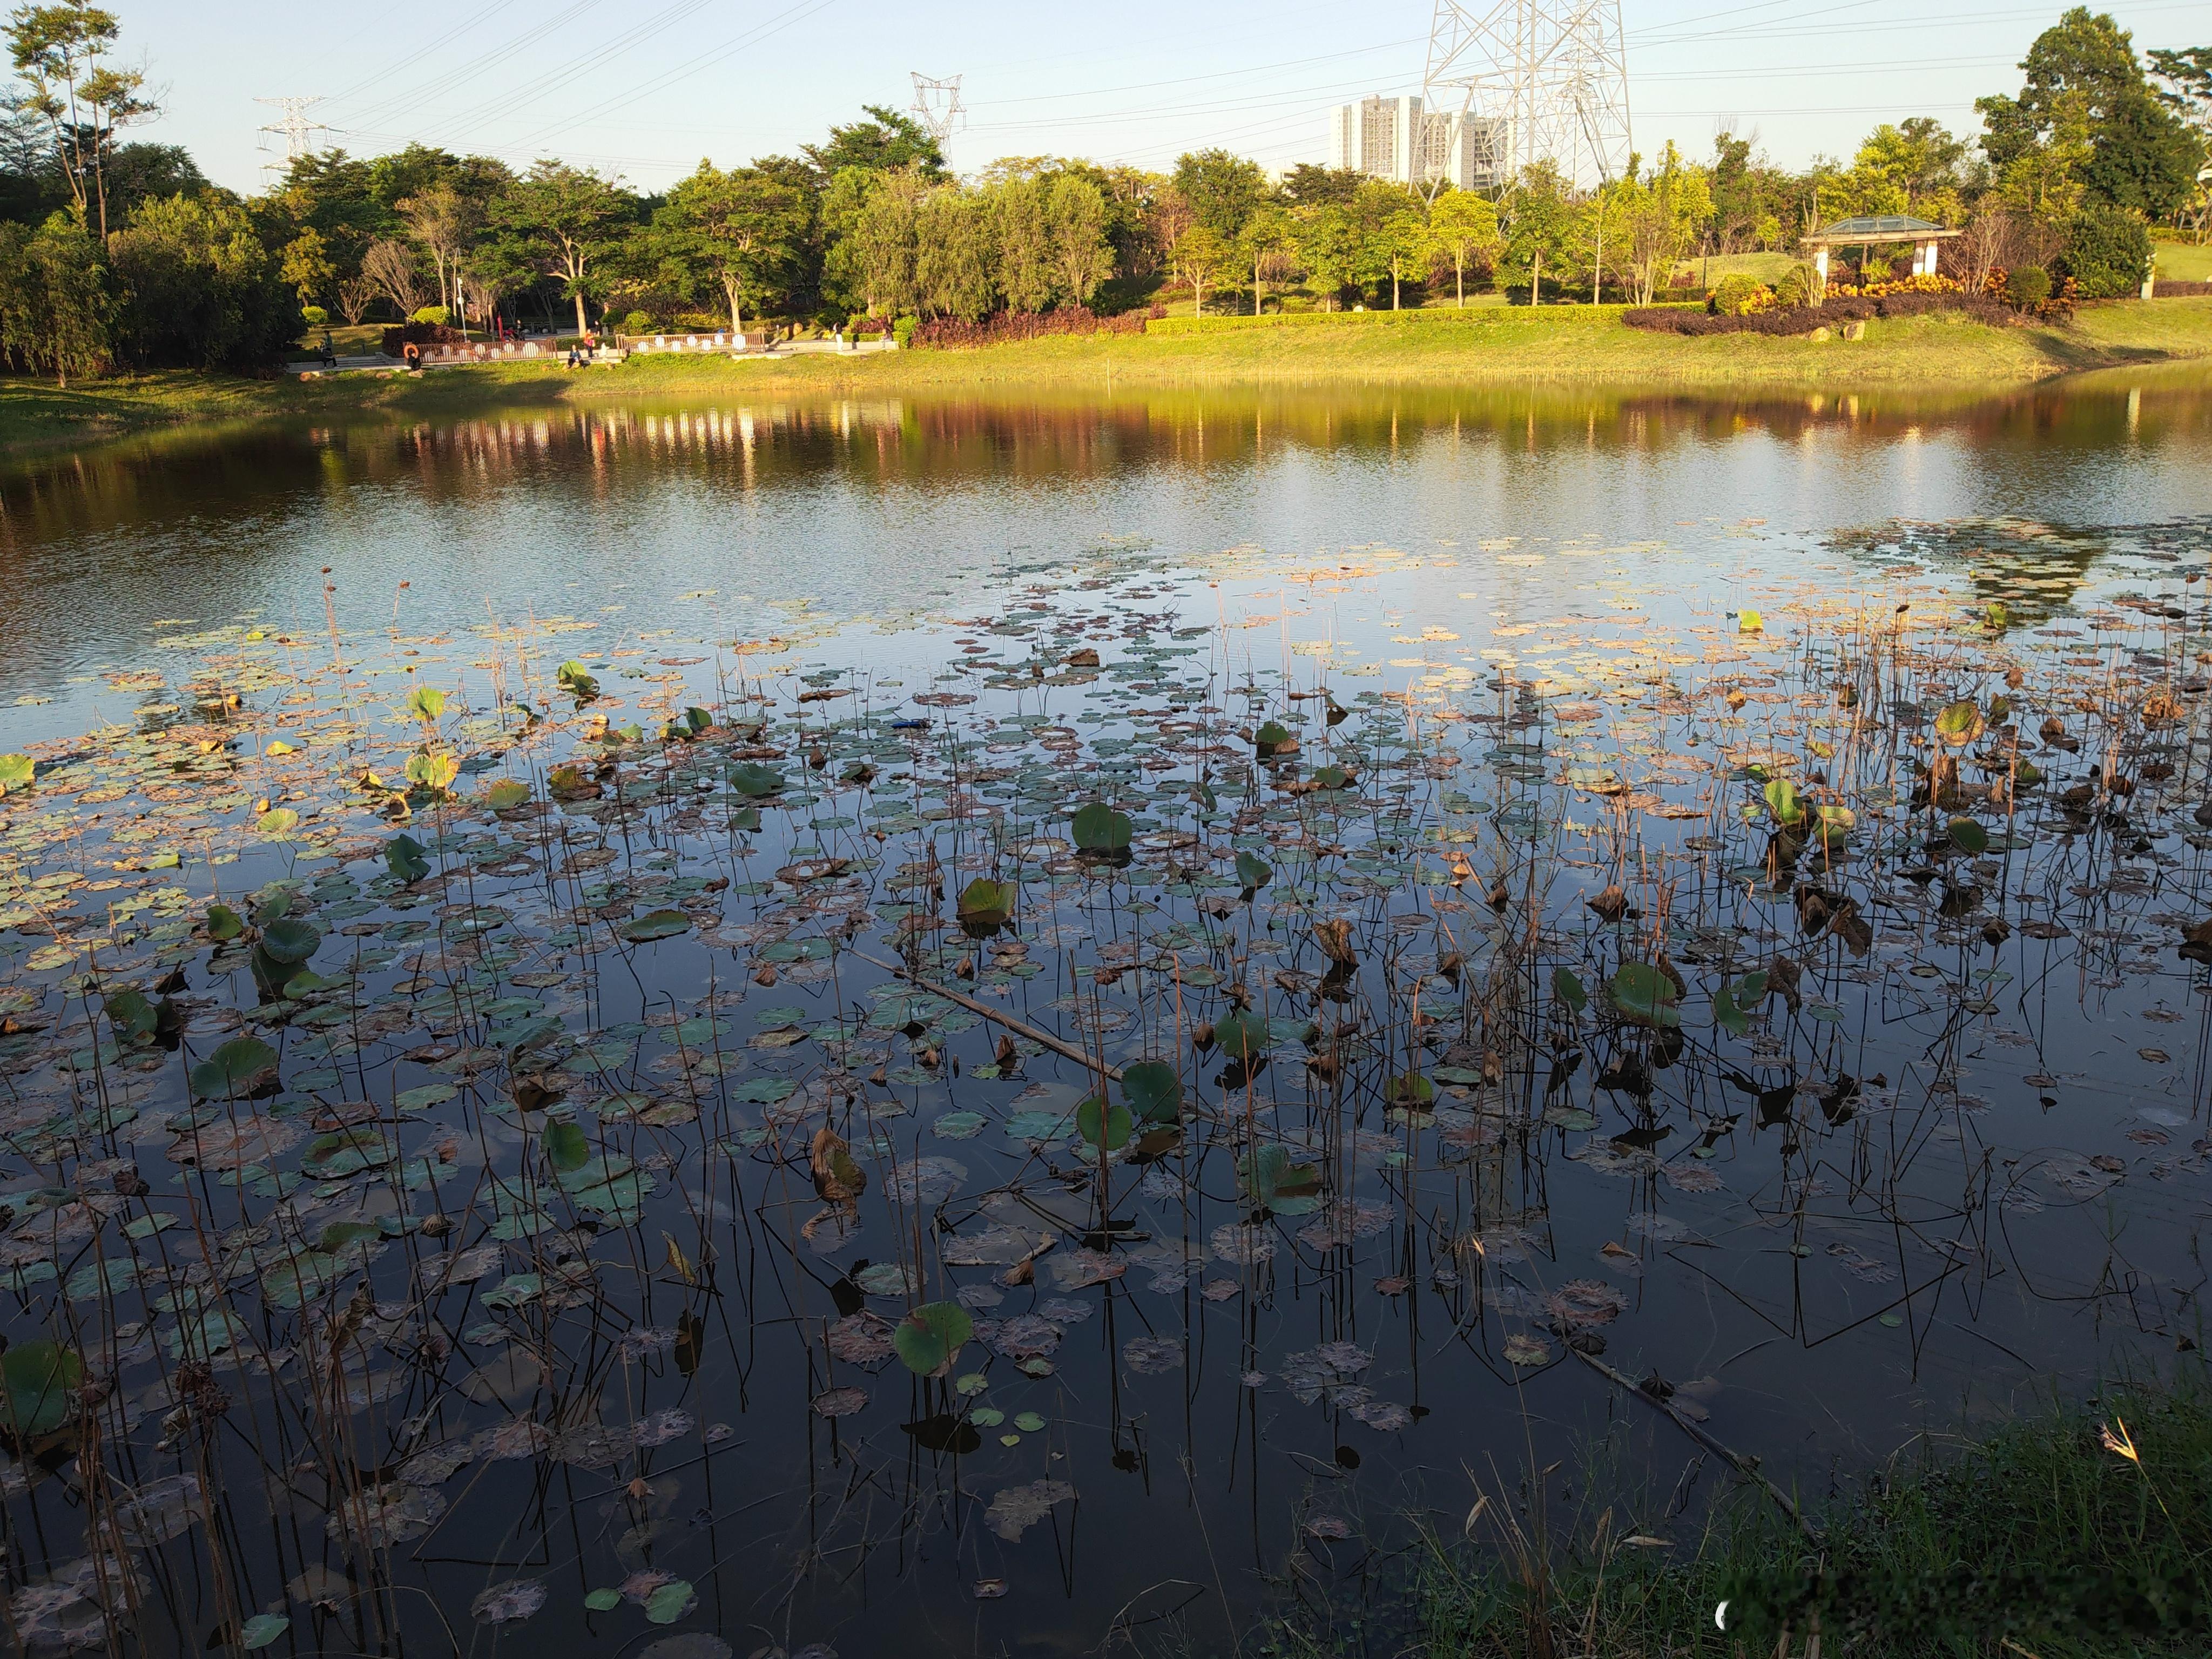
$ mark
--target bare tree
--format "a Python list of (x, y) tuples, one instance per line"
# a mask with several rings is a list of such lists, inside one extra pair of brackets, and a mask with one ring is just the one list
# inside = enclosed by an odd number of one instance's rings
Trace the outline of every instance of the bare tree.
[(480, 218), (474, 208), (449, 185), (441, 184), (418, 196), (402, 199), (397, 206), (409, 233), (431, 257), (437, 274), (440, 304), (456, 304), (461, 259)]
[(362, 258), (362, 276), (376, 294), (390, 301), (404, 320), (423, 304), (422, 274), (412, 249), (397, 240), (379, 238), (371, 241)]
[(380, 292), (375, 283), (364, 276), (340, 280), (336, 288), (337, 307), (349, 325), (359, 325)]

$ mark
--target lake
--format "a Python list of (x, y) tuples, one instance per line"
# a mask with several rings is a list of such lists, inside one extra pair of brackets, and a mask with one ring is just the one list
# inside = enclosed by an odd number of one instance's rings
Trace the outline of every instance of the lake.
[(2, 1436), (11, 1615), (28, 1645), (300, 1652), (507, 1646), (676, 1658), (1254, 1650), (1267, 1621), (1377, 1611), (1406, 1540), (1536, 1492), (1564, 1526), (1609, 1509), (1656, 1562), (1733, 1504), (1821, 1502), (1908, 1442), (2159, 1370), (2201, 1340), (2197, 1255), (2212, 1182), (2206, 1108), (2207, 728), (2212, 379), (2165, 370), (1964, 399), (1418, 390), (601, 406), (423, 423), (179, 431), (0, 468), (0, 872)]

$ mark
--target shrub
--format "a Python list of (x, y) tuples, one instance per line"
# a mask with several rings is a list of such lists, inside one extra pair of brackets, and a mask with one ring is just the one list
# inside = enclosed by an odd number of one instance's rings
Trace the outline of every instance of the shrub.
[(1724, 276), (1707, 297), (1707, 311), (1717, 315), (1743, 316), (1772, 309), (1776, 298), (1774, 292), (1755, 278), (1744, 273), (1733, 273)]
[(2073, 279), (2082, 299), (2121, 297), (2136, 294), (2149, 271), (2152, 254), (2148, 230), (2140, 215), (2130, 210), (2107, 207), (2086, 210), (2073, 216), (2068, 225), (2069, 246), (2055, 263), (2058, 272)]
[(1623, 313), (1623, 322), (1633, 328), (1698, 337), (1731, 333), (1753, 333), (1778, 337), (1804, 334), (1820, 327), (1874, 317), (1899, 318), (1936, 313), (1958, 313), (1986, 324), (2009, 323), (2011, 312), (1996, 301), (1953, 291), (1910, 289), (1878, 297), (1861, 295), (1833, 298), (1819, 308), (1803, 306), (1735, 314), (1659, 307), (1630, 309)]
[(1775, 288), (1775, 304), (1777, 308), (1786, 309), (1805, 305), (1812, 296), (1813, 274), (1808, 265), (1801, 263), (1791, 266)]
[(310, 328), (318, 328), (325, 325), (328, 320), (328, 311), (321, 306), (310, 305), (303, 307), (302, 313), (305, 321)]
[(920, 320), (918, 317), (910, 314), (899, 317), (893, 325), (892, 332), (894, 342), (898, 349), (904, 349), (911, 345)]
[(451, 321), (450, 308), (441, 304), (419, 307), (410, 313), (408, 319), (409, 323), (443, 326), (449, 325)]
[(943, 348), (979, 347), (1057, 335), (1087, 335), (1100, 332), (1143, 334), (1146, 319), (1133, 313), (1107, 319), (1080, 307), (1068, 307), (1042, 313), (1002, 313), (973, 324), (952, 318), (933, 319), (913, 331), (912, 343), (917, 346)]
[(654, 319), (644, 310), (634, 309), (620, 320), (618, 327), (620, 332), (634, 335), (647, 334), (654, 331)]
[(382, 332), (380, 346), (384, 355), (396, 357), (403, 356), (404, 347), (410, 343), (422, 347), (463, 343), (467, 338), (463, 332), (441, 324), (411, 321), (406, 324), (386, 328)]
[(2006, 273), (2002, 289), (2003, 297), (2017, 307), (2025, 309), (2037, 305), (2050, 297), (2051, 284), (2048, 272), (2039, 267), (2027, 266)]

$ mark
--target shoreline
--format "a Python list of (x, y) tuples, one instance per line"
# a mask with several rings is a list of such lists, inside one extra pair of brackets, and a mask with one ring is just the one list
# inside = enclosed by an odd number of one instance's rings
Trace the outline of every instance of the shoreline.
[(324, 379), (250, 379), (186, 371), (115, 378), (65, 389), (15, 377), (0, 381), (0, 455), (66, 449), (188, 422), (453, 416), (500, 408), (592, 404), (747, 393), (841, 397), (943, 392), (1112, 394), (1122, 390), (1533, 387), (1699, 395), (1923, 392), (1973, 396), (2009, 391), (2090, 372), (2212, 361), (2212, 295), (2091, 307), (2066, 328), (1996, 329), (1936, 315), (1872, 323), (1860, 343), (1735, 335), (1696, 338), (1635, 331), (1585, 311), (1438, 318), (1429, 326), (1345, 326), (1060, 337), (988, 347), (847, 357), (813, 354), (773, 359), (636, 358), (617, 367), (569, 370), (556, 362), (444, 368), (415, 377), (359, 373)]

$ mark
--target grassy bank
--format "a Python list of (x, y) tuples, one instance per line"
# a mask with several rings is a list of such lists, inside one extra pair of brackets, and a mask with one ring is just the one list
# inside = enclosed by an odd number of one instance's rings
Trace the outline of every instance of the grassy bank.
[[(1896, 1461), (1802, 1531), (1770, 1504), (1722, 1514), (1698, 1535), (1656, 1541), (1622, 1507), (1539, 1527), (1522, 1493), (1491, 1492), (1468, 1527), (1420, 1536), (1385, 1607), (1367, 1607), (1358, 1621), (1304, 1615), (1280, 1631), (1273, 1652), (1307, 1659), (1383, 1652), (1421, 1659), (1540, 1659), (1586, 1653), (1613, 1659), (1802, 1657), (1816, 1630), (1825, 1651), (1873, 1659), (2144, 1659), (2204, 1654), (2212, 1634), (2212, 1402), (2199, 1385), (2179, 1393), (2107, 1394), (2094, 1415), (2062, 1411)], [(2124, 1455), (2103, 1437), (2107, 1426), (2133, 1450)], [(1714, 1623), (1721, 1602), (1729, 1604), (1725, 1632)]]
[(1366, 324), (1047, 339), (973, 350), (736, 361), (662, 357), (582, 372), (541, 362), (437, 370), (418, 378), (378, 375), (256, 380), (191, 373), (119, 378), (60, 391), (41, 381), (0, 380), (0, 447), (76, 442), (173, 422), (278, 417), (339, 420), (377, 412), (435, 417), (492, 408), (637, 398), (726, 397), (753, 392), (861, 396), (984, 389), (1409, 383), (1477, 386), (1549, 382), (1726, 392), (1767, 389), (1981, 388), (2021, 385), (2081, 370), (2212, 356), (2212, 296), (2094, 307), (2068, 328), (1996, 329), (1934, 317), (1871, 324), (1861, 343), (1735, 336), (1694, 339), (1632, 331), (1584, 309), (1497, 308)]

